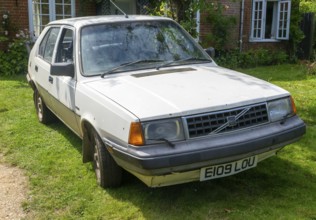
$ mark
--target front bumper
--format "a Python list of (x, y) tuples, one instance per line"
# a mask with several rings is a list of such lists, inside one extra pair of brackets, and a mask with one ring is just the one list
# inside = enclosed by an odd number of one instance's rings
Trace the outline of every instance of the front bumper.
[[(116, 162), (125, 169), (142, 179), (151, 178), (161, 176), (167, 176), (176, 173), (186, 173), (190, 175), (197, 172), (200, 168), (212, 165), (221, 164), (237, 160), (254, 155), (264, 155), (259, 157), (259, 161), (273, 155), (280, 149), (286, 145), (298, 140), (306, 132), (306, 127), (304, 123), (297, 115), (288, 119), (283, 123), (277, 122), (235, 132), (218, 135), (209, 136), (202, 138), (192, 139), (175, 143), (174, 149), (166, 144), (162, 144), (143, 147), (135, 147), (131, 146), (124, 148), (108, 140), (104, 140), (107, 146), (111, 148), (112, 155)], [(158, 181), (158, 185), (163, 185), (163, 179)], [(185, 175), (179, 179), (187, 179), (189, 178)], [(152, 180), (146, 182), (147, 186)]]

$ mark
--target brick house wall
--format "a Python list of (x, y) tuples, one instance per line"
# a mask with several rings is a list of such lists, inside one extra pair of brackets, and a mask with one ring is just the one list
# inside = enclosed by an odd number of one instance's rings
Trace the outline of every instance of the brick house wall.
[[(5, 12), (9, 12), (9, 23), (10, 25), (9, 30), (4, 30), (1, 25), (0, 32), (0, 36), (6, 36), (4, 37), (14, 38), (15, 36), (18, 32), (18, 30), (21, 30), (28, 29), (28, 5), (27, 0), (23, 1), (1, 0), (0, 1), (0, 20), (2, 23), (3, 15)], [(4, 42), (0, 42), (0, 48), (1, 50), (5, 50), (7, 45), (8, 44)], [(5, 34), (5, 31), (8, 31), (8, 35)]]
[[(28, 4), (27, 0), (22, 1), (4, 0), (0, 0), (0, 7), (1, 19), (2, 17), (2, 16), (5, 11), (9, 11), (10, 15), (10, 21), (11, 27), (10, 29), (15, 32), (16, 31), (22, 29), (22, 30), (26, 28), (28, 29)], [(16, 33), (9, 33), (11, 34), (10, 36)]]

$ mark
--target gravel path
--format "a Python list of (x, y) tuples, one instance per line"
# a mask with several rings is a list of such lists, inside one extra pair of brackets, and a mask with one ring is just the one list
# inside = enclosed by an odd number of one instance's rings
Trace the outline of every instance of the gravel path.
[(6, 165), (3, 161), (3, 157), (0, 153), (0, 220), (12, 220), (21, 219), (27, 216), (23, 211), (22, 206), (22, 202), (27, 200), (27, 179), (23, 172), (19, 168)]

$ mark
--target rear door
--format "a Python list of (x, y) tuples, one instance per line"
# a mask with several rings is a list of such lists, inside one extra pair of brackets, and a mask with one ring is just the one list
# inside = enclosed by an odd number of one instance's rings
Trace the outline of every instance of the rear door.
[(37, 83), (37, 88), (39, 93), (42, 97), (48, 108), (52, 109), (52, 104), (50, 94), (51, 89), (52, 85), (52, 78), (50, 75), (50, 67), (53, 60), (53, 56), (56, 44), (60, 31), (60, 27), (51, 27), (45, 30), (46, 32), (45, 36), (41, 40), (36, 56), (34, 58), (32, 66), (35, 78), (36, 78), (35, 82)]

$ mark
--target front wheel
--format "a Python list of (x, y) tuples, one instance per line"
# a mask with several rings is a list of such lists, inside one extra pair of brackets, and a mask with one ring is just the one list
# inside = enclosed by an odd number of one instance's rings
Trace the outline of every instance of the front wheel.
[(94, 150), (93, 155), (93, 165), (95, 172), (98, 184), (102, 187), (104, 188), (117, 187), (121, 185), (122, 181), (122, 168), (118, 166), (106, 148), (104, 144), (98, 135), (95, 131), (92, 131), (92, 137), (91, 137), (93, 145)]

